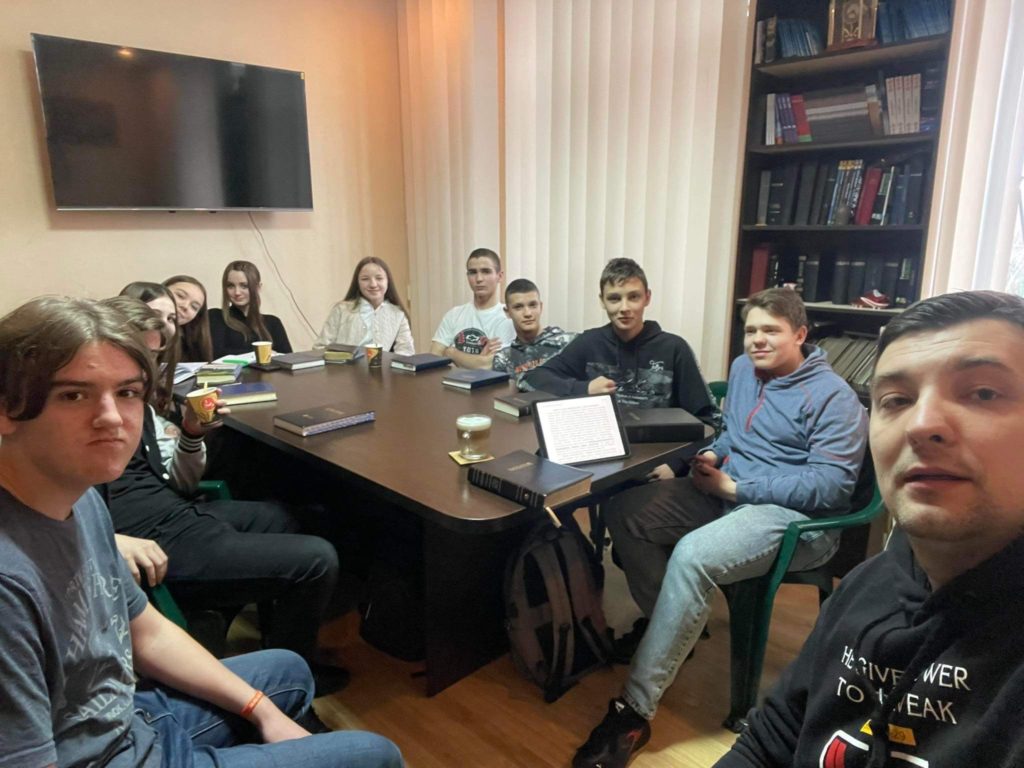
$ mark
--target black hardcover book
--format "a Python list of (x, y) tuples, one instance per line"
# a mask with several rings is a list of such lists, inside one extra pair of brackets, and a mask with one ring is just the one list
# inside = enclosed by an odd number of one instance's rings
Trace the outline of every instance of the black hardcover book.
[(915, 155), (908, 164), (909, 170), (906, 186), (906, 195), (904, 220), (906, 224), (921, 224), (921, 210), (923, 179), (925, 160), (923, 156)]
[(449, 358), (428, 353), (421, 353), (410, 355), (392, 355), (390, 366), (396, 369), (415, 372), (435, 368), (451, 366), (452, 362)]
[(884, 171), (874, 203), (870, 219), (870, 224), (878, 226), (885, 223), (884, 216), (887, 210), (887, 202), (892, 185), (894, 174), (894, 169), (891, 166)]
[(839, 162), (833, 162), (827, 166), (826, 178), (821, 205), (817, 212), (817, 219), (814, 223), (818, 225), (826, 225), (831, 211), (835, 188), (837, 181), (839, 170)]
[(818, 167), (816, 175), (812, 199), (808, 214), (807, 224), (811, 225), (815, 225), (819, 223), (819, 216), (825, 194), (826, 184), (831, 168), (834, 167), (834, 163), (821, 163)]
[(848, 288), (850, 268), (850, 258), (837, 256), (835, 260), (832, 278), (831, 303), (841, 305), (847, 304), (848, 300)]
[(330, 363), (344, 363), (351, 362), (364, 356), (364, 348), (358, 345), (352, 345), (335, 343), (327, 345), (323, 352), (325, 362)]
[(485, 369), (458, 369), (447, 374), (442, 380), (443, 385), (459, 389), (470, 390), (505, 382), (510, 378), (508, 372)]
[(780, 225), (789, 225), (793, 223), (793, 219), (797, 189), (799, 170), (799, 165), (795, 163), (785, 165), (782, 172), (783, 180), (781, 218)]
[(893, 186), (890, 192), (891, 200), (889, 204), (889, 216), (888, 223), (892, 225), (901, 225), (905, 223), (905, 219), (907, 195), (907, 185), (910, 168), (910, 163), (905, 163), (899, 170), (894, 179)]
[(916, 286), (918, 273), (916, 256), (907, 256), (902, 258), (900, 265), (895, 294), (894, 307), (907, 307), (916, 300)]
[(355, 409), (345, 403), (336, 403), (277, 415), (273, 417), (273, 425), (304, 437), (368, 422), (375, 421), (375, 412)]
[(705, 438), (705, 424), (687, 411), (681, 408), (644, 408), (623, 407), (620, 412), (623, 425), (630, 443), (642, 443), (661, 442), (674, 443), (693, 442)]
[(801, 166), (799, 188), (797, 196), (796, 210), (793, 221), (794, 225), (802, 226), (809, 224), (809, 217), (818, 167), (816, 162), (804, 162)]
[(772, 252), (769, 257), (766, 287), (770, 288), (779, 286), (782, 282), (782, 267), (780, 255), (776, 252)]
[(866, 266), (865, 273), (861, 295), (865, 294), (875, 289), (882, 290), (884, 260), (882, 256), (878, 254), (873, 254), (866, 257)]
[(852, 303), (865, 293), (866, 259), (864, 256), (851, 257), (848, 278), (847, 303)]
[(771, 182), (772, 172), (768, 169), (760, 171), (760, 181), (757, 204), (756, 217), (755, 225), (766, 225), (768, 212), (769, 198), (771, 187)]
[(808, 257), (806, 254), (799, 254), (797, 257), (796, 280), (796, 291), (802, 298), (805, 291), (805, 286), (806, 264)]
[(556, 463), (529, 452), (520, 450), (489, 462), (472, 465), (469, 469), (468, 478), (470, 483), (531, 508), (555, 507), (586, 495), (590, 489), (592, 472)]
[(311, 350), (278, 355), (273, 357), (272, 361), (282, 367), (292, 371), (323, 366), (325, 363), (323, 351), (317, 350)]
[(818, 253), (812, 253), (807, 255), (804, 271), (804, 282), (803, 297), (805, 302), (816, 302), (821, 300), (820, 295), (820, 273), (821, 255)]
[(887, 255), (884, 259), (880, 289), (890, 300), (890, 307), (894, 303), (900, 266), (900, 258), (894, 255), (891, 256)]
[(495, 397), (494, 402), (494, 409), (518, 418), (532, 414), (534, 402), (557, 399), (557, 395), (538, 390), (526, 392), (521, 392)]
[(782, 217), (783, 209), (785, 180), (784, 179), (783, 168), (777, 167), (771, 170), (770, 183), (766, 216), (766, 223), (771, 226), (784, 224)]

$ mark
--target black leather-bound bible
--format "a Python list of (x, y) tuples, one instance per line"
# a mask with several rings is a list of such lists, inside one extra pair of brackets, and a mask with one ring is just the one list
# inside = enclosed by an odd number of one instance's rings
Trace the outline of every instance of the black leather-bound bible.
[(555, 507), (586, 495), (590, 489), (592, 473), (587, 471), (556, 463), (526, 451), (519, 450), (487, 463), (471, 465), (468, 477), (470, 483), (529, 507), (536, 508)]

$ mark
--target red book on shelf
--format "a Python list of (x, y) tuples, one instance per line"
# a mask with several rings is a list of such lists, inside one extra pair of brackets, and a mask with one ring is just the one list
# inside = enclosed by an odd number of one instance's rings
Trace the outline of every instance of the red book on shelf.
[(871, 215), (882, 177), (882, 168), (877, 165), (873, 165), (866, 170), (860, 198), (853, 221), (854, 225), (866, 225), (870, 223)]
[(766, 245), (759, 245), (754, 248), (752, 252), (750, 280), (749, 286), (748, 297), (759, 291), (764, 290), (767, 284), (768, 265), (770, 253), (770, 248)]
[(795, 120), (798, 142), (812, 142), (812, 136), (803, 95), (801, 94), (792, 94), (790, 97), (791, 105)]

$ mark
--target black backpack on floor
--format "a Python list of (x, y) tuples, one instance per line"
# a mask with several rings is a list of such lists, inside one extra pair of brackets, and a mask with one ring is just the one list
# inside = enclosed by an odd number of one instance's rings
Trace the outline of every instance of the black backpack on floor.
[(506, 625), (512, 658), (519, 672), (543, 688), (545, 702), (553, 702), (593, 669), (608, 664), (611, 651), (611, 639), (602, 608), (603, 570), (597, 555), (572, 518), (558, 526), (546, 518), (533, 528), (507, 566), (504, 587)]

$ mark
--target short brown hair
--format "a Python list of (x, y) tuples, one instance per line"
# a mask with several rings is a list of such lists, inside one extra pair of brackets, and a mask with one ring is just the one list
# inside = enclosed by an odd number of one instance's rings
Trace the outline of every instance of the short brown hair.
[(745, 322), (751, 309), (756, 308), (762, 309), (773, 317), (788, 320), (793, 332), (808, 326), (808, 322), (805, 305), (799, 294), (793, 289), (781, 287), (773, 287), (758, 292), (749, 297), (741, 312), (741, 318)]
[(472, 251), (467, 258), (467, 269), (470, 260), (478, 258), (487, 258), (492, 261), (497, 272), (501, 272), (501, 260), (498, 254), (494, 251), (488, 248), (477, 248)]
[(635, 278), (640, 280), (644, 287), (645, 291), (649, 290), (648, 282), (644, 271), (638, 263), (628, 258), (620, 257), (609, 260), (605, 266), (600, 277), (599, 291), (602, 295), (604, 287), (609, 284), (616, 286)]
[(55, 373), (71, 362), (82, 347), (90, 343), (108, 343), (123, 351), (139, 365), (143, 376), (145, 397), (149, 399), (154, 381), (154, 363), (141, 335), (130, 325), (123, 313), (98, 301), (57, 296), (46, 296), (31, 300), (0, 319), (0, 404), (9, 418), (18, 421), (29, 421), (39, 416), (45, 407)]

